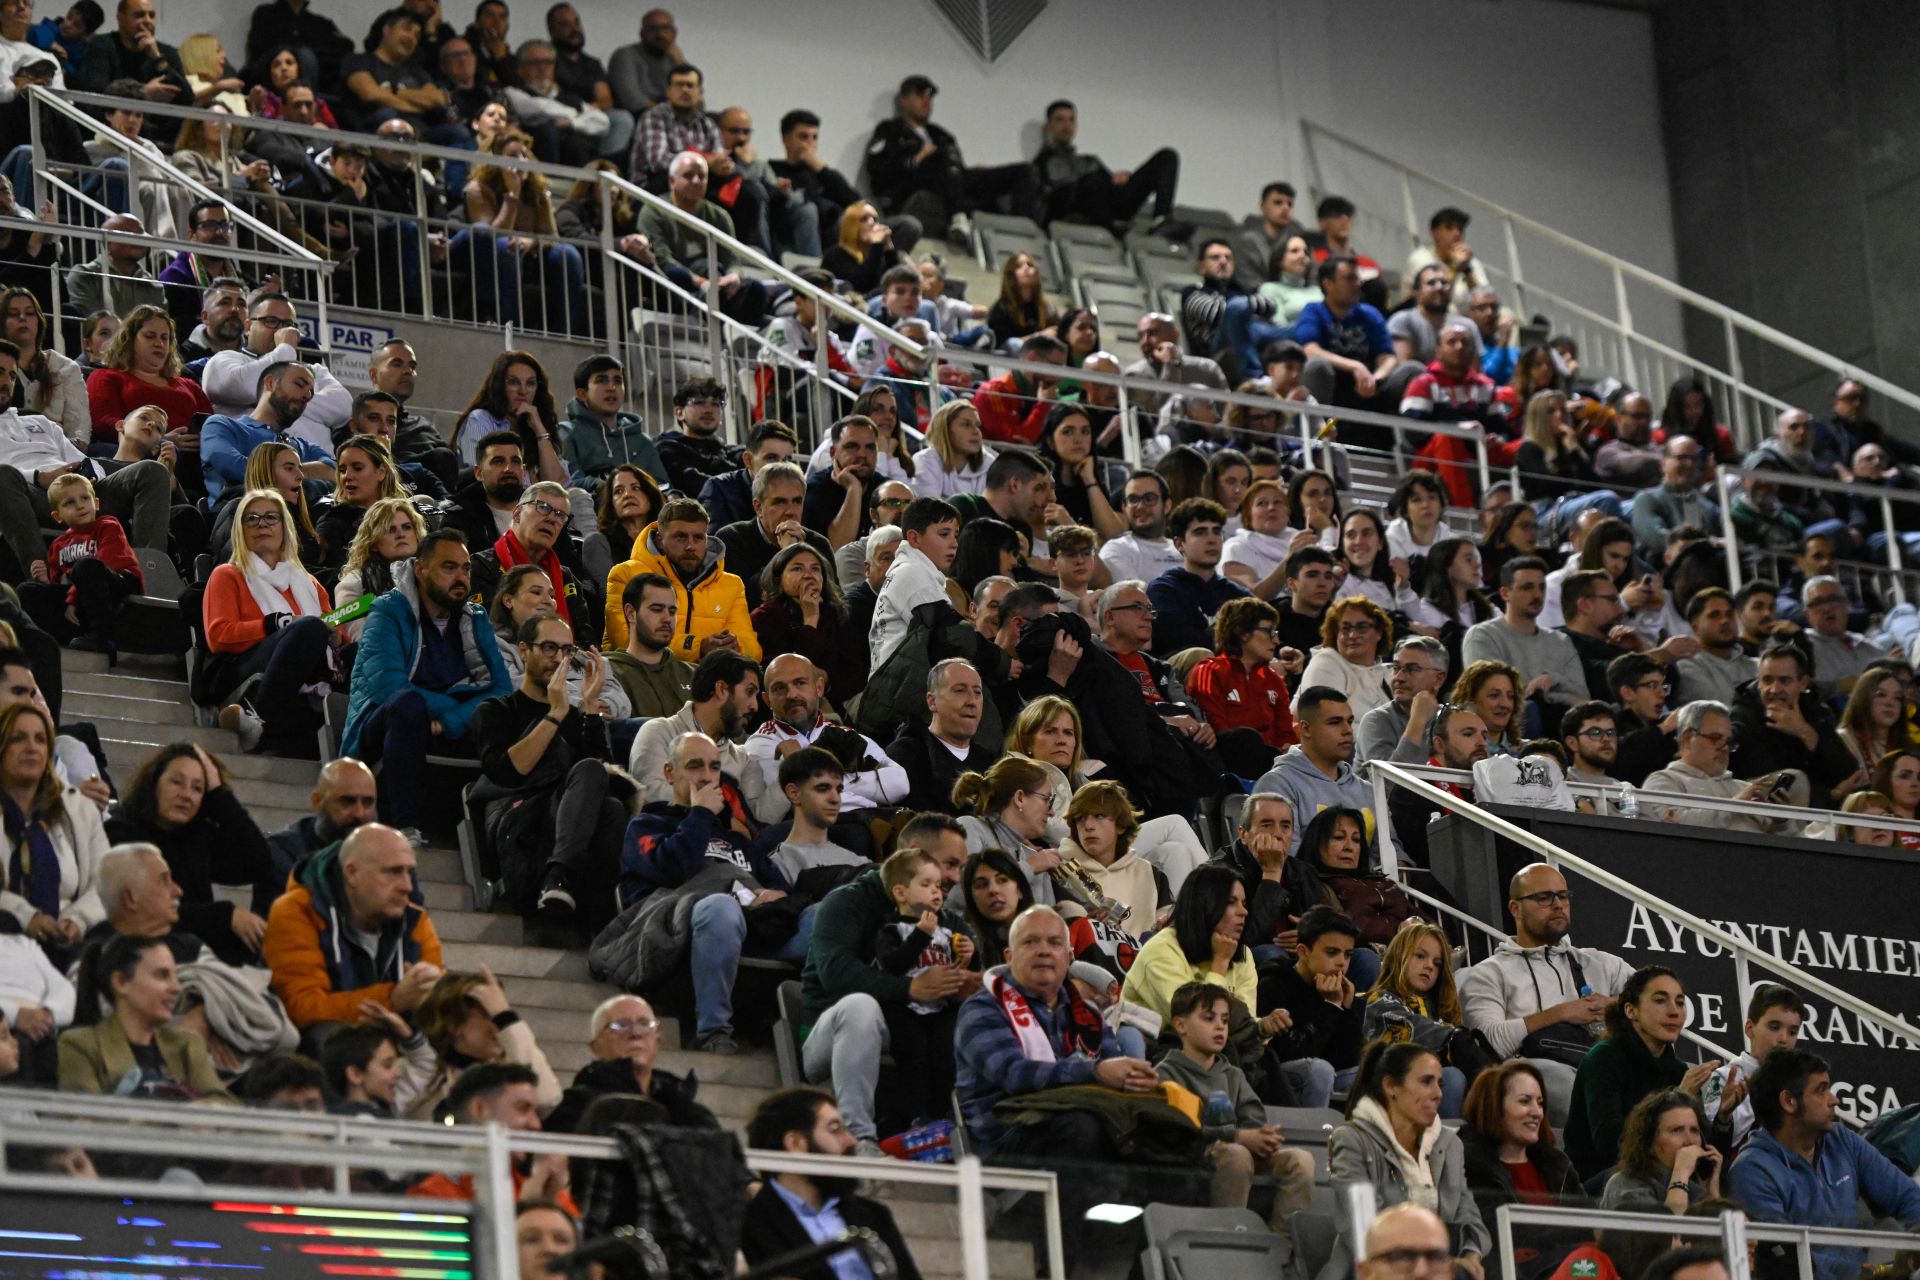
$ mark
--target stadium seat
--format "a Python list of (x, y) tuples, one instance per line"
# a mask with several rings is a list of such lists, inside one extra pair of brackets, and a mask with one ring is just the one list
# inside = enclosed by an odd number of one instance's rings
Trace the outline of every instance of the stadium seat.
[(491, 911), (500, 889), (498, 862), (487, 835), (484, 802), (475, 798), (475, 784), (469, 783), (461, 791), (461, 808), (457, 834), (463, 876), (472, 895), (474, 911)]
[(798, 1087), (804, 1083), (800, 1052), (800, 1031), (804, 1017), (803, 986), (797, 979), (780, 982), (776, 992), (777, 1016), (772, 1032), (780, 1081), (783, 1088)]
[(1015, 229), (986, 228), (977, 231), (981, 246), (981, 255), (985, 264), (997, 273), (1009, 258), (1018, 253), (1027, 253), (1035, 259), (1039, 269), (1043, 288), (1051, 294), (1064, 291), (1061, 274), (1050, 250), (1050, 243), (1040, 231), (1028, 232)]
[(1332, 1256), (1339, 1239), (1338, 1224), (1332, 1215), (1300, 1210), (1288, 1220), (1294, 1249), (1290, 1271), (1291, 1280), (1315, 1280)]
[(1145, 1246), (1139, 1258), (1143, 1280), (1257, 1280), (1268, 1280), (1280, 1274), (1287, 1257), (1287, 1243), (1269, 1230), (1259, 1215), (1246, 1208), (1200, 1208), (1151, 1202), (1144, 1211)]

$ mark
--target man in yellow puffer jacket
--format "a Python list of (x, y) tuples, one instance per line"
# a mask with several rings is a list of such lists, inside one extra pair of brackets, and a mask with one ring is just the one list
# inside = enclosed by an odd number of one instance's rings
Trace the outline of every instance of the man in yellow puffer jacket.
[(656, 520), (637, 537), (629, 558), (613, 567), (607, 583), (608, 596), (602, 648), (610, 651), (626, 648), (628, 636), (624, 612), (620, 607), (626, 583), (637, 574), (657, 573), (675, 585), (678, 611), (670, 652), (692, 664), (712, 648), (732, 648), (757, 661), (762, 651), (751, 623), (744, 584), (738, 576), (725, 571), (723, 548), (718, 539), (710, 539), (708, 514), (698, 501), (681, 498), (663, 504)]

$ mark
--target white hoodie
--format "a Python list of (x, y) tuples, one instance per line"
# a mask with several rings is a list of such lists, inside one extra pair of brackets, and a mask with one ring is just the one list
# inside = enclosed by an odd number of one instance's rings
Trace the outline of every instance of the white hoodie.
[(1515, 1056), (1527, 1034), (1524, 1022), (1526, 1016), (1579, 997), (1581, 983), (1574, 980), (1568, 957), (1577, 956), (1585, 982), (1593, 994), (1617, 996), (1634, 968), (1621, 958), (1595, 949), (1577, 948), (1566, 938), (1548, 947), (1523, 948), (1509, 937), (1501, 943), (1492, 957), (1457, 973), (1458, 990), (1466, 1025), (1485, 1034), (1495, 1050), (1504, 1056)]

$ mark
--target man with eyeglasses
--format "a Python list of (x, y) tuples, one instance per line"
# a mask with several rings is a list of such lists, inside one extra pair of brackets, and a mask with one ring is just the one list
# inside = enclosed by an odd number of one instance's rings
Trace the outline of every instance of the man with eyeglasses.
[(1719, 528), (1718, 505), (1706, 496), (1702, 470), (1703, 452), (1698, 442), (1682, 433), (1666, 440), (1661, 459), (1661, 484), (1640, 490), (1632, 500), (1631, 521), (1639, 553), (1651, 563), (1663, 561), (1669, 533), (1685, 524), (1704, 529)]
[(488, 546), (474, 554), (471, 561), (472, 599), (484, 608), (495, 600), (505, 571), (520, 565), (536, 565), (544, 571), (552, 588), (554, 611), (570, 625), (581, 648), (593, 645), (600, 638), (602, 614), (599, 591), (589, 584), (578, 567), (578, 549), (567, 532), (570, 509), (566, 488), (554, 481), (541, 481), (519, 494), (508, 529)]
[(1168, 385), (1167, 393), (1141, 391), (1130, 393), (1130, 398), (1142, 420), (1156, 419), (1168, 397), (1184, 387), (1201, 386), (1223, 391), (1228, 389), (1226, 377), (1219, 364), (1209, 357), (1184, 354), (1180, 349), (1178, 328), (1173, 316), (1160, 312), (1151, 312), (1139, 318), (1136, 331), (1141, 358), (1128, 364), (1123, 371), (1129, 378), (1157, 380)]
[(1549, 1120), (1563, 1125), (1572, 1097), (1578, 1063), (1602, 1033), (1605, 1012), (1634, 970), (1618, 956), (1591, 948), (1577, 947), (1570, 942), (1571, 896), (1563, 874), (1543, 862), (1520, 869), (1509, 882), (1507, 907), (1514, 921), (1514, 931), (1490, 957), (1459, 972), (1458, 989), (1466, 1025), (1482, 1033), (1498, 1054), (1529, 1059), (1540, 1071), (1548, 1096)]
[[(523, 913), (532, 906), (543, 925), (565, 927), (586, 907), (581, 923), (595, 928), (611, 914), (604, 908), (628, 817), (625, 804), (611, 793), (609, 717), (616, 710), (604, 697), (609, 668), (597, 650), (577, 645), (571, 625), (548, 612), (526, 620), (514, 638), (525, 673), (518, 688), (508, 696), (483, 703), (474, 717), (472, 734), (486, 784), (488, 820), (510, 885), (520, 890), (512, 905)], [(578, 665), (586, 670), (576, 703), (570, 678)], [(512, 824), (498, 821), (508, 809), (516, 813)], [(537, 901), (531, 901), (534, 883), (540, 885)]]
[[(1778, 770), (1742, 780), (1729, 766), (1736, 729), (1726, 705), (1705, 700), (1688, 704), (1678, 712), (1678, 757), (1668, 767), (1647, 777), (1645, 790), (1751, 802), (1806, 806), (1811, 795), (1807, 774), (1801, 769)], [(1771, 819), (1714, 809), (1662, 804), (1650, 806), (1650, 815), (1662, 821), (1762, 834), (1795, 834), (1802, 824), (1785, 819)]]
[(1370, 711), (1361, 718), (1356, 737), (1356, 761), (1383, 759), (1393, 763), (1423, 764), (1428, 758), (1428, 727), (1439, 704), (1438, 695), (1445, 684), (1450, 662), (1446, 647), (1430, 637), (1415, 635), (1400, 640), (1395, 647), (1390, 679), (1391, 701)]
[(557, 1107), (543, 1122), (546, 1132), (572, 1133), (593, 1102), (608, 1094), (637, 1094), (660, 1104), (667, 1112), (667, 1123), (689, 1128), (716, 1129), (720, 1124), (711, 1111), (695, 1099), (695, 1086), (689, 1079), (655, 1066), (662, 1039), (659, 1020), (652, 1006), (638, 995), (622, 994), (603, 1001), (591, 1014), (589, 1048), (594, 1060), (582, 1066)]
[[(316, 349), (301, 334), (293, 304), (274, 287), (257, 288), (248, 298), (248, 323), (242, 347), (210, 356), (202, 372), (202, 385), (217, 415), (239, 417), (255, 402), (268, 367), (299, 361), (301, 352)], [(302, 454), (302, 462), (325, 461), (327, 470), (307, 472), (317, 478), (332, 481), (333, 431), (346, 425), (352, 415), (353, 393), (321, 362), (302, 363), (312, 392), (287, 423), (280, 424), (287, 438), (312, 447), (318, 457)], [(212, 419), (202, 427), (203, 436), (211, 429)], [(206, 443), (201, 444), (204, 463)]]
[(1735, 734), (1732, 767), (1735, 774), (1746, 779), (1793, 769), (1804, 772), (1810, 783), (1811, 806), (1824, 809), (1867, 783), (1869, 775), (1838, 735), (1835, 714), (1812, 688), (1812, 668), (1804, 648), (1792, 643), (1776, 643), (1761, 653), (1756, 681), (1741, 688), (1731, 708)]
[(1356, 1263), (1357, 1280), (1402, 1280), (1419, 1275), (1434, 1280), (1449, 1280), (1455, 1273), (1456, 1262), (1447, 1225), (1431, 1210), (1405, 1200), (1381, 1211), (1370, 1226), (1364, 1240), (1363, 1257)]
[(613, 94), (620, 107), (638, 117), (665, 100), (668, 78), (672, 68), (686, 60), (677, 42), (677, 25), (672, 14), (664, 9), (652, 9), (641, 16), (637, 42), (617, 48), (609, 59), (608, 74)]
[(1099, 557), (1116, 582), (1129, 579), (1151, 582), (1164, 572), (1181, 566), (1181, 554), (1166, 535), (1167, 520), (1170, 513), (1169, 490), (1164, 478), (1152, 470), (1138, 469), (1130, 474), (1123, 488), (1124, 514), (1128, 523), (1127, 531), (1106, 541), (1100, 548)]
[(1612, 661), (1628, 652), (1642, 652), (1663, 666), (1698, 653), (1701, 644), (1692, 636), (1676, 636), (1651, 649), (1640, 630), (1622, 621), (1626, 614), (1621, 595), (1611, 576), (1603, 570), (1583, 570), (1568, 574), (1561, 587), (1565, 622), (1558, 630), (1570, 640), (1584, 672), (1589, 696), (1604, 700), (1611, 695), (1606, 672)]
[(1677, 751), (1677, 714), (1666, 710), (1671, 687), (1667, 671), (1645, 654), (1630, 653), (1615, 659), (1607, 668), (1606, 681), (1611, 692), (1618, 742), (1612, 776), (1636, 786), (1642, 785), (1649, 774), (1670, 764)]
[(552, 126), (555, 150), (538, 158), (572, 166), (584, 165), (602, 152), (602, 143), (612, 126), (608, 114), (560, 85), (556, 79), (558, 56), (553, 44), (546, 40), (528, 40), (519, 46), (516, 63), (520, 83), (507, 85), (504, 91), (509, 105), (520, 120)]
[(1802, 636), (1813, 660), (1815, 692), (1824, 700), (1832, 701), (1849, 694), (1860, 676), (1872, 665), (1889, 657), (1889, 651), (1860, 633), (1848, 629), (1850, 602), (1838, 578), (1823, 574), (1806, 581), (1800, 601), (1809, 627)]
[(166, 305), (178, 333), (189, 333), (197, 322), (204, 290), (217, 278), (234, 278), (244, 275), (242, 264), (222, 255), (233, 246), (234, 221), (225, 204), (216, 198), (196, 202), (189, 211), (187, 239), (204, 248), (178, 251), (156, 276), (166, 291)]
[[(1566, 781), (1608, 786), (1618, 783), (1610, 774), (1618, 753), (1618, 736), (1613, 707), (1604, 700), (1593, 700), (1571, 707), (1562, 721), (1560, 742), (1567, 748), (1572, 761)], [(1587, 803), (1583, 799), (1578, 805), (1587, 811)]]
[(671, 488), (687, 495), (698, 494), (709, 479), (733, 473), (743, 465), (741, 452), (718, 438), (724, 415), (726, 390), (712, 377), (697, 376), (679, 385), (673, 396), (675, 428), (660, 435), (656, 443)]

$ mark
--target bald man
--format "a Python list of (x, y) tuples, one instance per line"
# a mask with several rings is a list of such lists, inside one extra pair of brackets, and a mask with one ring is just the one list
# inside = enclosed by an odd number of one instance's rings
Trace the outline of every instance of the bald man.
[[(739, 1051), (732, 1035), (732, 988), (747, 934), (748, 912), (768, 908), (769, 923), (783, 919), (788, 908), (774, 907), (791, 888), (776, 865), (751, 844), (752, 833), (741, 794), (723, 775), (721, 750), (709, 735), (693, 731), (675, 739), (662, 772), (673, 799), (648, 804), (628, 827), (620, 862), (622, 915), (594, 941), (593, 957), (610, 979), (634, 989), (673, 972), (690, 958), (697, 1026), (690, 1048), (728, 1055)], [(795, 944), (799, 920), (783, 926), (789, 936), (770, 952), (781, 955)]]
[(557, 1108), (542, 1123), (549, 1132), (573, 1132), (587, 1109), (597, 1099), (610, 1094), (641, 1095), (659, 1103), (668, 1112), (668, 1124), (700, 1128), (718, 1128), (718, 1122), (711, 1112), (694, 1099), (694, 1086), (685, 1079), (654, 1066), (661, 1040), (658, 1019), (650, 1004), (638, 995), (622, 994), (602, 1002), (590, 1015), (590, 1047), (595, 1060), (582, 1067)]
[(1379, 1212), (1366, 1233), (1362, 1258), (1356, 1265), (1358, 1280), (1405, 1280), (1409, 1277), (1422, 1275), (1431, 1280), (1450, 1280), (1454, 1262), (1447, 1225), (1433, 1211), (1405, 1201)]
[[(822, 733), (832, 729), (838, 734), (858, 734), (853, 730), (825, 716), (821, 708), (828, 692), (826, 674), (802, 654), (792, 653), (773, 658), (765, 667), (763, 697), (771, 717), (745, 742), (744, 753), (759, 763), (768, 785), (776, 787), (780, 762), (802, 747), (816, 745)], [(847, 812), (877, 806), (903, 805), (912, 785), (907, 772), (872, 738), (859, 734), (865, 750), (861, 761), (842, 761), (855, 769), (845, 775), (842, 809)]]
[(375, 819), (377, 812), (377, 784), (374, 774), (364, 763), (350, 756), (340, 756), (323, 766), (309, 797), (310, 813), (267, 837), (279, 876), (284, 880), (299, 864), (322, 849), (343, 840), (353, 830)]
[(367, 823), (312, 856), (297, 870), (290, 888), (272, 905), (262, 954), (272, 974), (272, 988), (310, 1044), (324, 1040), (329, 1024), (361, 1021), (368, 1001), (404, 1015), (415, 1008), (442, 972), (441, 942), (427, 913), (415, 879), (415, 853), (405, 834), (383, 824)]

